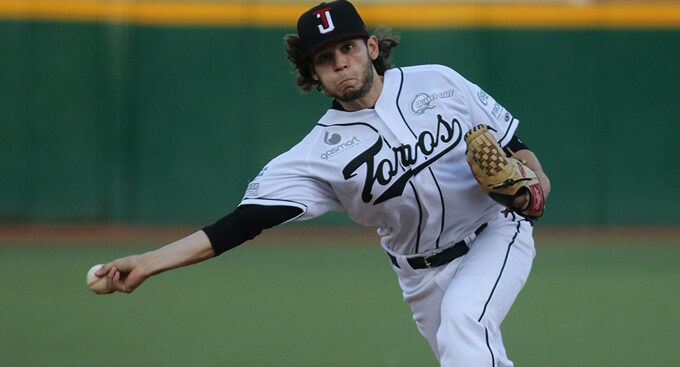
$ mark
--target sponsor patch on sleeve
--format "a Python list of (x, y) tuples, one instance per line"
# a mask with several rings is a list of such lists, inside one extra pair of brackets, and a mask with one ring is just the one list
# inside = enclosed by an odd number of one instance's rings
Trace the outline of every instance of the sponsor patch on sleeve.
[(481, 103), (485, 106), (487, 106), (488, 105), (490, 96), (483, 90), (480, 88), (477, 94), (478, 97)]
[(259, 183), (253, 182), (252, 182), (248, 185), (245, 196), (256, 196), (258, 195), (259, 187)]
[(477, 93), (477, 97), (479, 101), (482, 105), (485, 110), (489, 113), (498, 121), (503, 121), (508, 122), (512, 119), (512, 115), (501, 105), (495, 101), (493, 97), (492, 97), (480, 88)]
[(503, 110), (504, 110), (502, 106), (499, 105), (501, 104), (495, 103), (491, 111), (493, 116), (497, 119), (499, 119)]

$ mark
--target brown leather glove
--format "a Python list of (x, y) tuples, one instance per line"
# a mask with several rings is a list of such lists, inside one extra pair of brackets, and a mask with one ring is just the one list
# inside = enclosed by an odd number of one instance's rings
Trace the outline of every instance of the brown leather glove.
[[(514, 157), (508, 157), (486, 125), (478, 125), (466, 133), (464, 139), (467, 145), (467, 160), (474, 176), (485, 192), (494, 200), (508, 209), (530, 220), (535, 220), (542, 216), (544, 208), (544, 194), (537, 175), (520, 161)], [(513, 203), (514, 199), (528, 193), (529, 197), (525, 206), (521, 208), (515, 207)]]

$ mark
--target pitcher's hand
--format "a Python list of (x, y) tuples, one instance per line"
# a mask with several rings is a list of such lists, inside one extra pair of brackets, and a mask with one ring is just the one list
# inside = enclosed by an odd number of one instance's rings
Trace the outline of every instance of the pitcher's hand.
[(125, 293), (130, 293), (142, 284), (150, 275), (144, 269), (144, 260), (143, 255), (133, 255), (123, 258), (117, 259), (109, 263), (103, 265), (96, 275), (100, 277), (107, 276), (111, 281), (112, 287), (111, 291), (106, 293), (122, 292)]

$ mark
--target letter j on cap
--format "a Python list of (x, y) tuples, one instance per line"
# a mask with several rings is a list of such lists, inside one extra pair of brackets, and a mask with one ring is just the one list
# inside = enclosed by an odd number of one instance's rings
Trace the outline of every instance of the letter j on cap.
[(317, 11), (313, 13), (316, 17), (322, 19), (322, 24), (318, 25), (319, 33), (324, 34), (329, 33), (335, 29), (330, 13), (331, 8), (326, 8)]

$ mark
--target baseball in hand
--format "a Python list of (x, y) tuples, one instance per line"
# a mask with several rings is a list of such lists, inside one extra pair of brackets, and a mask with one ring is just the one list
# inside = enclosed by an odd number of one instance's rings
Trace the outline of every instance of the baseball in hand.
[(94, 292), (99, 294), (106, 293), (110, 290), (111, 286), (111, 280), (106, 276), (100, 278), (94, 274), (101, 268), (102, 264), (97, 264), (92, 267), (87, 273), (86, 279), (89, 288)]

